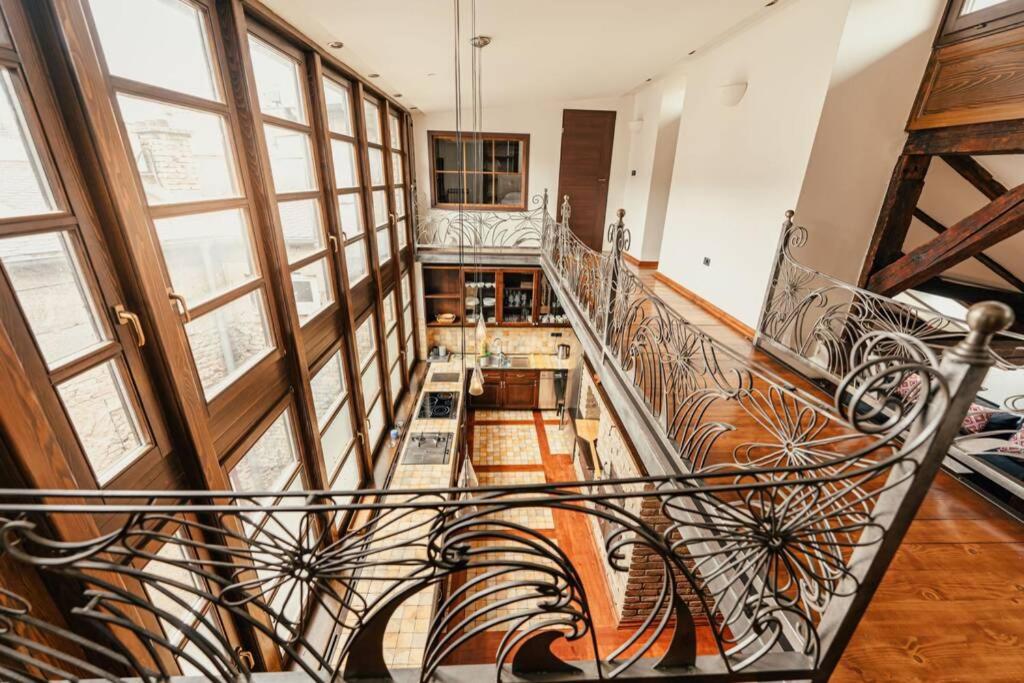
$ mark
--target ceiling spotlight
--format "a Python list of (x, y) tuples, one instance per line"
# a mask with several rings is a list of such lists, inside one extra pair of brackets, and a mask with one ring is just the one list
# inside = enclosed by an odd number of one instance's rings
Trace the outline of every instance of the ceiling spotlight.
[(431, 72), (426, 74), (427, 77), (433, 77), (437, 75), (435, 72)]
[(368, 78), (379, 78), (381, 74), (377, 73), (370, 73), (369, 75), (368, 73)]
[(417, 110), (420, 109), (416, 106), (410, 106), (409, 109), (412, 110)]
[(396, 98), (400, 98), (403, 96), (402, 93), (395, 93), (393, 96)]
[(696, 48), (695, 50), (692, 50), (687, 54), (693, 56), (697, 51)]
[(333, 49), (340, 49), (344, 47), (344, 43), (340, 41), (332, 41), (328, 43), (328, 46)]
[(473, 47), (481, 48), (488, 45), (492, 42), (492, 38), (488, 36), (480, 35), (479, 36), (475, 36), (469, 41)]
[(646, 77), (645, 82), (651, 82), (652, 80), (652, 78), (647, 78)]

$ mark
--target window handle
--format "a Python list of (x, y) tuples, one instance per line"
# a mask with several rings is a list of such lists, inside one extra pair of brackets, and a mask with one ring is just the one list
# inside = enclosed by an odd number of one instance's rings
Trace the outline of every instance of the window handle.
[(180, 316), (184, 317), (185, 322), (190, 322), (192, 319), (187, 302), (183, 295), (179, 294), (168, 288), (167, 293), (170, 300), (175, 303), (177, 309)]
[(331, 246), (332, 251), (337, 254), (339, 250), (338, 238), (333, 235), (328, 235), (328, 239)]
[(123, 325), (130, 325), (135, 336), (137, 346), (141, 348), (146, 344), (146, 338), (139, 317), (134, 313), (125, 308), (123, 304), (116, 304), (113, 308), (118, 324)]
[(251, 652), (242, 648), (240, 645), (235, 648), (235, 654), (238, 659), (243, 665), (247, 671), (251, 671), (255, 666), (255, 659)]
[(395, 214), (393, 213), (389, 213), (389, 216), (392, 224), (395, 225), (397, 224), (397, 220)]

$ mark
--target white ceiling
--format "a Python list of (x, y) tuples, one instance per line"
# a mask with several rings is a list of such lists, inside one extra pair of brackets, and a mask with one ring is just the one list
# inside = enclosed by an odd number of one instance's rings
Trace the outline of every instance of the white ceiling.
[[(493, 36), (494, 42), (483, 51), (484, 106), (535, 101), (563, 101), (623, 95), (660, 73), (763, 9), (770, 0), (477, 0), (477, 34)], [(334, 39), (346, 43), (344, 48), (330, 52), (364, 75), (380, 73), (374, 82), (391, 94), (403, 93), (402, 102), (429, 112), (453, 108), (453, 0), (263, 0), (266, 5), (323, 46)], [(468, 20), (469, 0), (462, 0), (465, 37), (472, 35)], [(468, 74), (470, 48), (463, 50), (463, 61)], [(469, 102), (468, 83), (463, 100)]]

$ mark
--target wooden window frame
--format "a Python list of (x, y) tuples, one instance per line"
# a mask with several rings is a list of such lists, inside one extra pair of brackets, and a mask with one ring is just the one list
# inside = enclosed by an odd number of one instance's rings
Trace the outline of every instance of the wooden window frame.
[[(453, 209), (466, 208), (476, 210), (511, 211), (525, 211), (528, 207), (529, 146), (530, 134), (483, 132), (478, 136), (474, 133), (463, 133), (463, 161), (462, 168), (451, 171), (440, 171), (436, 169), (435, 141), (442, 140), (457, 142), (458, 134), (454, 131), (442, 131), (428, 130), (428, 152), (430, 156), (430, 188), (432, 208), (445, 209)], [(443, 202), (438, 200), (436, 186), (436, 178), (439, 173), (457, 173), (463, 177), (463, 188), (468, 187), (467, 179), (468, 175), (519, 176), (520, 186), (521, 202), (515, 205)], [(521, 143), (522, 151), (520, 162), (520, 169), (517, 173), (492, 171), (466, 171), (465, 153), (467, 149), (465, 145), (477, 139), (482, 144), (487, 141), (516, 141)]]
[(936, 40), (935, 48), (966, 40), (1003, 31), (1024, 24), (1024, 0), (1010, 0), (994, 6), (965, 15), (960, 15), (968, 0), (950, 0)]

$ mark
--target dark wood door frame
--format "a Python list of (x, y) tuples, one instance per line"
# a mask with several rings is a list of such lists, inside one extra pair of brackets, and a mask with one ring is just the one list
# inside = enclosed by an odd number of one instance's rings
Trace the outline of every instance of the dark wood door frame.
[(604, 223), (607, 207), (608, 187), (614, 138), (616, 111), (565, 109), (563, 113), (558, 188), (558, 206), (567, 194), (572, 210), (570, 227), (586, 245), (599, 251), (604, 247)]

